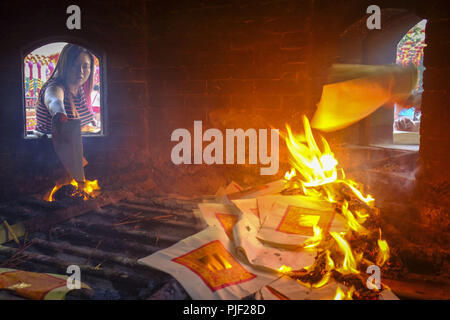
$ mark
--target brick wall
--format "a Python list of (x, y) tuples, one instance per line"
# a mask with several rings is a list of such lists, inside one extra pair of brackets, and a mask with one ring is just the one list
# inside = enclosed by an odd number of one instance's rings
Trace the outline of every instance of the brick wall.
[(424, 88), (420, 134), (421, 134), (420, 149), (421, 169), (417, 176), (418, 183), (417, 192), (421, 216), (424, 222), (443, 231), (448, 232), (450, 224), (450, 172), (448, 168), (450, 161), (450, 135), (449, 131), (450, 115), (450, 90), (448, 54), (450, 47), (450, 20), (447, 14), (443, 12), (437, 13), (427, 24), (426, 31), (426, 46), (424, 56), (424, 64), (426, 68), (424, 75)]
[(148, 109), (147, 60), (146, 55), (148, 51), (147, 24), (148, 18), (144, 1), (78, 1), (81, 11), (82, 29), (71, 31), (66, 28), (66, 9), (73, 1), (16, 1), (14, 2), (2, 2), (0, 11), (2, 36), (0, 64), (1, 117), (0, 124), (1, 142), (0, 146), (1, 176), (0, 198), (6, 197), (20, 193), (38, 193), (52, 186), (55, 181), (64, 176), (64, 170), (58, 162), (50, 141), (23, 139), (22, 98), (22, 68), (21, 51), (30, 51), (43, 44), (42, 40), (72, 41), (78, 43), (106, 56), (108, 129), (108, 137), (84, 139), (85, 154), (90, 164), (86, 169), (88, 178), (107, 177), (115, 174), (118, 168), (129, 167), (130, 159), (138, 159), (137, 154), (145, 150), (148, 136), (148, 129), (146, 113)]
[[(76, 37), (107, 56), (108, 137), (85, 139), (85, 150), (89, 165), (87, 169), (88, 178), (127, 182), (152, 180), (166, 191), (188, 193), (193, 190), (210, 193), (231, 179), (250, 185), (261, 179), (258, 166), (174, 166), (170, 160), (170, 151), (175, 143), (170, 142), (170, 134), (177, 128), (193, 129), (193, 120), (202, 120), (204, 128), (283, 128), (286, 121), (294, 128), (301, 128), (301, 114), (312, 116), (320, 96), (326, 70), (339, 57), (340, 35), (352, 24), (364, 17), (369, 1), (282, 0), (246, 1), (221, 0), (195, 1), (130, 0), (126, 1), (78, 1), (82, 11), (82, 31), (70, 31), (65, 28), (65, 9), (71, 2), (42, 1), (34, 4), (27, 1), (2, 3), (0, 27), (4, 34), (0, 62), (1, 117), (0, 156), (2, 181), (12, 181), (14, 188), (2, 182), (3, 195), (15, 190), (34, 191), (35, 185), (24, 182), (39, 180), (41, 189), (53, 183), (51, 166), (47, 176), (41, 169), (52, 156), (51, 142), (22, 141), (21, 100), (20, 47), (49, 36)], [(437, 15), (443, 13), (444, 1), (437, 1), (433, 6), (417, 1), (378, 1), (381, 7), (403, 8), (419, 15), (436, 15), (437, 24), (446, 24)], [(442, 85), (443, 71), (433, 71), (430, 63), (425, 82), (437, 73), (435, 84)], [(327, 136), (334, 144), (353, 137), (338, 134)], [(433, 99), (439, 101), (446, 93), (442, 89), (439, 94), (424, 98), (424, 105)], [(280, 140), (280, 155), (283, 162), (288, 161), (284, 145)], [(429, 46), (430, 61), (441, 53)], [(425, 150), (432, 139), (422, 135)], [(423, 151), (424, 159), (431, 159)]]

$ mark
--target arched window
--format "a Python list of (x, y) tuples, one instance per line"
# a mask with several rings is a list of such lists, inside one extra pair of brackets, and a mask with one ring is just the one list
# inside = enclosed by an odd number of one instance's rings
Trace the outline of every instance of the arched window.
[[(345, 64), (382, 65), (416, 63), (420, 72), (419, 77), (422, 84), (423, 66), (423, 53), (424, 39), (418, 40), (417, 51), (408, 49), (404, 46), (411, 46), (411, 42), (403, 42), (402, 38), (407, 35), (420, 30), (420, 36), (424, 38), (424, 31), (426, 20), (403, 9), (382, 8), (382, 30), (369, 30), (366, 26), (367, 17), (363, 17), (351, 25), (341, 34), (339, 56), (338, 62)], [(419, 132), (399, 132), (393, 129), (396, 116), (395, 111), (400, 109), (395, 107), (394, 103), (389, 102), (381, 107), (371, 114), (354, 125), (348, 128), (348, 135), (352, 137), (357, 136), (356, 143), (364, 145), (371, 145), (399, 149), (418, 150), (419, 138)], [(420, 95), (413, 96), (408, 99), (406, 106), (411, 103), (416, 103)], [(414, 59), (403, 59), (410, 56)], [(399, 44), (401, 48), (398, 52)]]
[[(24, 56), (23, 82), (24, 102), (24, 132), (25, 138), (32, 138), (41, 136), (49, 133), (39, 131), (38, 120), (42, 122), (49, 119), (43, 119), (43, 113), (38, 111), (39, 99), (39, 94), (43, 86), (51, 77), (54, 74), (62, 49), (69, 43), (65, 42), (51, 42), (35, 49)], [(104, 120), (104, 102), (103, 92), (102, 65), (99, 57), (90, 50), (94, 58), (94, 64), (92, 67), (93, 86), (87, 90), (80, 90), (79, 100), (76, 100), (75, 114), (82, 118), (89, 114), (89, 122), (82, 125), (82, 136), (96, 136), (103, 135), (105, 131)], [(82, 108), (83, 114), (78, 115), (78, 107)]]
[(423, 91), (423, 73), (425, 69), (423, 62), (425, 43), (425, 28), (427, 20), (424, 19), (409, 30), (400, 41), (397, 46), (397, 52), (396, 63), (405, 66), (413, 63), (418, 69), (418, 83), (405, 107), (395, 106), (394, 118), (393, 137), (394, 143), (399, 144), (419, 144), (419, 135), (421, 112), (421, 99)]

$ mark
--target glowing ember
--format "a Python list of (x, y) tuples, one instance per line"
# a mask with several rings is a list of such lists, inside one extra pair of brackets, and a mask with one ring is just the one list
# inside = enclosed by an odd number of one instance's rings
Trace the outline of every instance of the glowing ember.
[[(91, 181), (87, 180), (83, 182), (81, 188), (79, 185), (77, 181), (76, 180), (72, 180), (69, 184), (73, 186), (76, 190), (72, 193), (74, 194), (78, 192), (82, 192), (83, 196), (83, 200), (88, 200), (89, 198), (94, 196), (94, 192), (101, 189), (98, 185), (98, 181), (96, 180)], [(49, 195), (45, 200), (51, 202), (55, 201), (54, 200), (54, 194), (64, 185), (63, 184), (59, 185), (56, 185), (52, 190)]]
[(289, 274), (292, 270), (292, 268), (284, 265), (283, 265), (277, 270), (281, 273), (285, 274)]

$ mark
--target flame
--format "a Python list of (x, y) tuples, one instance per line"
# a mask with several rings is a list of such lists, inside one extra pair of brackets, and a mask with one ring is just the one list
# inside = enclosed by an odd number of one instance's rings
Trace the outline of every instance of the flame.
[(357, 269), (357, 264), (352, 252), (350, 246), (345, 239), (341, 237), (338, 233), (334, 232), (330, 232), (330, 234), (336, 241), (340, 249), (344, 254), (345, 255), (343, 263), (341, 268), (337, 269), (340, 272), (344, 274), (354, 273), (356, 274), (360, 273)]
[[(87, 196), (92, 196), (95, 190), (96, 191), (101, 189), (98, 185), (98, 181), (96, 180), (91, 181), (87, 180), (84, 180), (83, 183), (82, 190), (85, 194), (84, 196), (84, 200), (88, 200), (90, 198)], [(66, 184), (59, 184), (54, 186), (48, 197), (46, 197), (45, 201), (53, 202), (54, 200), (53, 196), (55, 192), (61, 188), (61, 187)], [(78, 190), (79, 190), (79, 185), (77, 181), (73, 179), (70, 183), (72, 185)]]
[(341, 289), (338, 285), (334, 299), (335, 300), (344, 300), (345, 296), (345, 294)]
[(367, 233), (367, 230), (359, 223), (350, 210), (348, 210), (348, 202), (346, 201), (344, 201), (344, 203), (342, 207), (342, 213), (347, 220), (347, 225), (348, 223), (349, 228), (359, 233)]
[(50, 202), (53, 202), (54, 201), (53, 196), (53, 194), (62, 186), (60, 185), (55, 185), (51, 192), (50, 193), (50, 194), (46, 200)]
[(379, 250), (376, 263), (377, 263), (378, 266), (380, 266), (384, 265), (389, 258), (390, 256), (390, 252), (389, 247), (386, 240), (382, 240), (381, 237), (381, 229), (380, 232), (380, 239), (378, 239), (377, 244), (378, 244)]
[(324, 277), (318, 282), (313, 284), (312, 287), (315, 288), (319, 288), (327, 284), (331, 276), (331, 272), (335, 267), (334, 261), (331, 259), (330, 252), (328, 249), (325, 253), (326, 255), (326, 269), (327, 271)]
[(335, 181), (337, 178), (337, 172), (336, 167), (338, 163), (334, 157), (326, 140), (322, 136), (322, 143), (324, 147), (324, 152), (321, 152), (316, 143), (312, 134), (308, 119), (304, 115), (303, 120), (305, 131), (305, 135), (299, 136), (294, 136), (289, 125), (286, 124), (288, 135), (286, 142), (293, 159), (292, 163), (295, 170), (301, 174), (304, 179), (302, 182), (305, 187), (313, 187), (329, 183)]
[[(321, 150), (315, 140), (307, 118), (303, 115), (304, 134), (294, 135), (290, 126), (286, 124), (287, 133), (284, 137), (291, 156), (291, 170), (286, 172), (284, 176), (288, 190), (297, 189), (306, 196), (315, 199), (325, 200), (334, 204), (333, 208), (340, 212), (345, 220), (349, 231), (338, 233), (325, 230), (317, 225), (317, 219), (303, 218), (298, 221), (300, 225), (313, 227), (314, 234), (304, 242), (303, 249), (319, 251), (316, 260), (313, 265), (304, 268), (307, 272), (307, 276), (296, 280), (301, 284), (314, 288), (318, 288), (326, 285), (334, 275), (333, 270), (345, 275), (362, 273), (358, 268), (361, 261), (368, 261), (364, 251), (358, 250), (352, 251), (351, 245), (346, 239), (358, 239), (358, 235), (364, 235), (374, 232), (373, 228), (369, 229), (362, 225), (369, 220), (371, 213), (376, 212), (374, 205), (375, 200), (372, 195), (364, 195), (360, 185), (350, 179), (346, 178), (344, 170), (338, 167), (338, 162), (334, 156), (327, 141), (321, 136)], [(377, 265), (382, 266), (389, 258), (389, 247), (386, 241), (381, 239), (381, 229), (378, 241)], [(345, 293), (338, 286), (335, 299), (340, 300), (351, 300), (356, 287), (352, 287)], [(292, 276), (291, 268), (283, 265), (278, 272)], [(316, 278), (318, 274), (322, 276), (319, 280), (313, 283), (309, 282)], [(373, 237), (365, 237), (360, 239), (373, 239)], [(334, 254), (339, 251), (343, 254)]]
[(374, 202), (374, 198), (370, 195), (369, 195), (366, 197), (363, 196), (361, 192), (356, 188), (353, 186), (358, 184), (350, 180), (339, 180), (339, 182), (341, 182), (345, 184), (350, 187), (350, 188), (358, 198), (362, 201), (367, 204), (371, 204)]
[(277, 270), (281, 273), (286, 274), (290, 274), (292, 272), (292, 268), (284, 265), (283, 265)]
[(290, 181), (292, 177), (296, 176), (296, 172), (294, 168), (292, 168), (290, 172), (288, 170), (285, 174), (284, 179), (289, 181), (289, 179)]
[(349, 187), (356, 197), (368, 205), (373, 205), (375, 199), (370, 195), (364, 196), (358, 188), (358, 184), (350, 179), (346, 179), (344, 170), (341, 168), (337, 168), (338, 162), (334, 156), (326, 139), (321, 136), (323, 151), (320, 150), (315, 140), (307, 117), (303, 115), (304, 134), (298, 135), (294, 135), (290, 126), (286, 123), (287, 134), (285, 137), (286, 144), (291, 154), (291, 163), (293, 168), (285, 173), (285, 179), (289, 181), (296, 177), (301, 183), (304, 194), (309, 196), (321, 198), (322, 192), (316, 188), (321, 186), (326, 195), (326, 199), (331, 202), (336, 202), (334, 195), (335, 192), (331, 186), (335, 183), (342, 183)]
[(317, 247), (321, 242), (323, 238), (323, 235), (322, 230), (319, 226), (315, 225), (314, 227), (313, 225), (314, 235), (306, 240), (303, 247), (304, 248), (308, 249)]
[(338, 285), (334, 299), (335, 300), (352, 300), (352, 296), (355, 289), (356, 288), (352, 287), (346, 292), (348, 293), (344, 293), (340, 287)]
[(355, 210), (356, 216), (357, 216), (356, 219), (358, 222), (359, 223), (364, 223), (367, 219), (369, 216), (369, 214), (368, 213), (364, 214), (359, 210)]
[(92, 194), (94, 191), (99, 190), (100, 190), (100, 187), (98, 185), (98, 181), (96, 180), (91, 181), (87, 180), (84, 181), (84, 186), (83, 191), (88, 194)]

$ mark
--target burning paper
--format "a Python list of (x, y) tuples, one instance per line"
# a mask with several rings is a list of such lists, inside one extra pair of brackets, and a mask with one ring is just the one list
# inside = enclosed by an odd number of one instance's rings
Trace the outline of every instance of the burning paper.
[(234, 299), (240, 299), (254, 293), (265, 285), (276, 279), (275, 275), (261, 272), (241, 263), (232, 255), (233, 247), (229, 238), (221, 228), (210, 227), (199, 233), (187, 238), (168, 248), (157, 252), (138, 261), (141, 263), (162, 270), (170, 274), (180, 282), (193, 299), (204, 299), (208, 300), (219, 299), (227, 300)]
[[(224, 195), (215, 200), (221, 203), (202, 203), (198, 213), (209, 228), (166, 249), (139, 261), (172, 274), (186, 289), (193, 299), (239, 299), (257, 291), (263, 296), (281, 299), (378, 299), (395, 298), (382, 283), (374, 289), (367, 286), (367, 266), (381, 267), (389, 262), (389, 246), (383, 238), (378, 223), (378, 211), (374, 205), (374, 197), (365, 194), (359, 184), (345, 177), (326, 140), (322, 137), (322, 150), (317, 144), (310, 128), (308, 118), (304, 117), (305, 134), (295, 136), (287, 125), (286, 142), (292, 157), (293, 169), (285, 174), (285, 179), (240, 192)], [(284, 278), (274, 282), (281, 273)]]
[(259, 300), (333, 300), (336, 294), (337, 289), (340, 288), (342, 292), (346, 292), (349, 290), (345, 286), (333, 281), (320, 288), (309, 288), (286, 276), (284, 276), (279, 279), (265, 286), (259, 293), (256, 297)]
[(251, 216), (244, 214), (236, 224), (233, 230), (235, 249), (236, 247), (236, 253), (242, 261), (246, 261), (256, 268), (273, 272), (277, 272), (284, 265), (288, 265), (296, 270), (311, 265), (314, 261), (315, 257), (315, 253), (302, 250), (285, 250), (281, 248), (276, 248), (268, 246), (259, 241), (257, 237), (259, 226), (254, 221)]
[[(332, 213), (336, 217), (340, 217), (341, 222), (338, 229), (345, 225), (344, 231), (333, 230), (333, 222), (328, 230), (321, 214), (319, 218), (313, 217), (312, 212), (305, 211), (303, 205), (291, 212), (292, 206), (277, 203), (273, 206), (267, 220), (270, 231), (276, 226), (277, 231), (292, 232), (296, 236), (305, 238), (304, 225), (313, 225), (313, 235), (304, 240), (303, 247), (317, 250), (317, 256), (315, 262), (303, 271), (295, 272), (288, 266), (284, 267), (285, 274), (307, 287), (321, 288), (331, 281), (336, 281), (350, 288), (347, 293), (337, 291), (336, 298), (345, 299), (377, 299), (386, 287), (381, 284), (381, 288), (369, 289), (363, 276), (368, 266), (380, 267), (389, 260), (389, 248), (386, 241), (382, 239), (377, 217), (379, 212), (374, 205), (374, 198), (369, 195), (364, 195), (362, 188), (355, 182), (346, 178), (343, 169), (338, 168), (338, 162), (335, 158), (326, 140), (322, 137), (322, 148), (317, 144), (310, 128), (308, 119), (304, 117), (304, 134), (294, 135), (287, 124), (286, 142), (291, 154), (291, 162), (293, 169), (285, 174), (286, 188), (282, 193), (298, 196), (304, 196), (313, 202), (318, 200), (328, 202), (332, 207)], [(284, 237), (283, 242), (287, 243), (289, 239), (292, 234)], [(273, 216), (278, 216), (278, 220), (270, 222)], [(303, 240), (299, 238), (294, 240), (291, 244)], [(265, 233), (260, 237), (270, 238)], [(302, 224), (300, 229), (295, 224)], [(263, 222), (262, 230), (267, 222)], [(260, 217), (265, 215), (260, 212)], [(285, 227), (284, 222), (289, 222)]]
[[(299, 196), (294, 197), (277, 197), (275, 202), (273, 202), (270, 210), (260, 214), (264, 220), (257, 236), (260, 240), (277, 246), (294, 248), (300, 247), (309, 239), (314, 236), (314, 227), (318, 228), (323, 231), (345, 232), (346, 228), (345, 220), (334, 213), (329, 204), (322, 201)], [(263, 208), (270, 207), (266, 204), (274, 200), (274, 198), (266, 199), (258, 198), (258, 201), (264, 203)]]
[[(242, 261), (262, 270), (267, 271), (275, 272), (283, 265), (290, 265), (296, 269), (300, 269), (313, 263), (314, 257), (314, 253), (299, 250), (295, 251), (289, 251), (264, 245), (256, 238), (259, 228), (259, 221), (257, 213), (253, 210), (248, 210), (239, 212), (235, 207), (228, 205), (213, 203), (201, 203), (199, 208), (205, 222), (210, 226), (222, 228), (232, 242), (233, 248), (232, 254), (233, 254)], [(241, 205), (246, 204), (251, 206), (256, 203), (256, 199), (234, 200), (232, 201)]]

